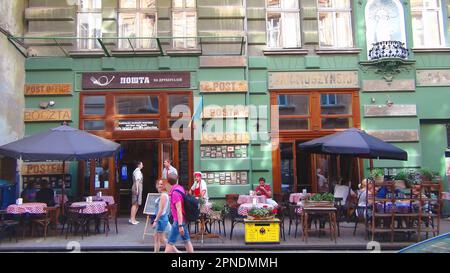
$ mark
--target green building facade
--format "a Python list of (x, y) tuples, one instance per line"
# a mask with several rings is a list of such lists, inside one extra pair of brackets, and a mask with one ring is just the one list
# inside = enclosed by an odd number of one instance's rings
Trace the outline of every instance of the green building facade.
[[(450, 61), (448, 13), (449, 1), (350, 0), (346, 1), (305, 0), (293, 1), (252, 0), (142, 1), (134, 8), (126, 8), (117, 0), (102, 0), (83, 10), (76, 1), (31, 0), (24, 12), (27, 31), (24, 41), (16, 36), (11, 42), (23, 41), (28, 47), (25, 67), (27, 88), (33, 91), (33, 84), (70, 84), (70, 92), (61, 96), (36, 92), (26, 95), (26, 109), (25, 134), (29, 135), (58, 125), (67, 118), (44, 117), (33, 110), (70, 109), (70, 126), (83, 129), (88, 118), (79, 110), (85, 107), (81, 98), (90, 94), (140, 94), (190, 92), (192, 122), (187, 128), (200, 131), (200, 136), (187, 144), (188, 156), (180, 160), (173, 158), (177, 167), (186, 172), (203, 171), (211, 198), (224, 198), (226, 194), (247, 193), (257, 185), (259, 177), (264, 177), (277, 194), (285, 190), (322, 191), (315, 174), (318, 168), (330, 174), (333, 168), (344, 172), (344, 158), (334, 164), (335, 158), (310, 158), (295, 150), (298, 143), (350, 127), (358, 127), (408, 151), (408, 161), (374, 160), (374, 167), (385, 168), (386, 174), (395, 174), (398, 170), (426, 167), (436, 171), (442, 176), (444, 190), (448, 191), (446, 156), (449, 152), (450, 94)], [(123, 89), (83, 89), (83, 78), (94, 72), (123, 73), (144, 72), (188, 72), (189, 87), (150, 87)], [(151, 162), (153, 171), (160, 171), (165, 153), (163, 144), (170, 140), (168, 125), (164, 123), (156, 126), (166, 127), (165, 132), (142, 134), (140, 139), (133, 132), (119, 140), (133, 141), (156, 140), (158, 158)], [(231, 120), (223, 121), (206, 113), (208, 106), (263, 106), (269, 114), (255, 117), (249, 107), (249, 114), (236, 114)], [(72, 184), (70, 191), (72, 195), (98, 190), (89, 188), (77, 163), (71, 163)], [(87, 27), (89, 35), (80, 30), (81, 13), (91, 13), (102, 22)], [(207, 131), (222, 124), (225, 132), (237, 134), (207, 140)], [(368, 169), (368, 162), (364, 162), (353, 174), (354, 186)], [(131, 35), (124, 21), (144, 17)], [(171, 157), (181, 156), (181, 145), (173, 144)], [(120, 185), (120, 167), (109, 163), (117, 171), (115, 177)], [(424, 14), (435, 14), (438, 19), (426, 21)], [(149, 31), (141, 30), (145, 24), (156, 24)], [(92, 119), (110, 119), (109, 112)], [(115, 140), (114, 131), (103, 135)], [(184, 180), (192, 180), (192, 174), (184, 174)], [(150, 32), (153, 39), (140, 39), (135, 37), (147, 37)], [(383, 46), (383, 41), (400, 41)], [(408, 49), (409, 55), (403, 55), (402, 47)], [(274, 109), (278, 109), (281, 118), (276, 118)], [(179, 27), (179, 22), (185, 22), (186, 28)], [(54, 106), (44, 104), (53, 100)], [(428, 36), (437, 29), (436, 36)], [(101, 36), (95, 31), (100, 26)]]

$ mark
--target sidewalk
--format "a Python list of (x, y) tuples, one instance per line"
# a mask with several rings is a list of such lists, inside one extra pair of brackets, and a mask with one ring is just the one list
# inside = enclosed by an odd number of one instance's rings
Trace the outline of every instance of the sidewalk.
[[(92, 234), (82, 240), (80, 235), (77, 236), (69, 235), (68, 239), (61, 235), (59, 229), (55, 236), (55, 231), (51, 230), (49, 237), (45, 240), (41, 237), (20, 239), (16, 244), (14, 238), (10, 243), (8, 238), (4, 238), (0, 243), (0, 252), (12, 251), (16, 252), (33, 251), (31, 252), (67, 251), (72, 250), (72, 245), (80, 245), (82, 251), (153, 251), (153, 239), (151, 235), (147, 235), (143, 241), (142, 237), (145, 224), (145, 219), (138, 219), (141, 223), (135, 226), (129, 224), (127, 218), (120, 218), (118, 221), (119, 234), (116, 234), (114, 224), (111, 225), (111, 230), (107, 236), (104, 234)], [(244, 224), (237, 224), (234, 231), (232, 240), (229, 239), (230, 222), (226, 221), (226, 228), (227, 236), (224, 240), (205, 238), (203, 245), (200, 240), (193, 239), (194, 249), (201, 251), (236, 251), (243, 250), (247, 251), (256, 250), (303, 251), (319, 251), (329, 250), (356, 251), (367, 250), (367, 242), (363, 224), (358, 224), (358, 228), (355, 236), (353, 236), (353, 225), (349, 223), (341, 223), (341, 235), (337, 239), (337, 244), (330, 240), (329, 233), (327, 232), (319, 237), (317, 232), (312, 232), (309, 237), (307, 244), (302, 240), (300, 228), (296, 238), (294, 236), (295, 225), (291, 226), (291, 236), (288, 235), (288, 230), (289, 223), (286, 219), (285, 229), (286, 231), (286, 242), (282, 238), (279, 245), (268, 244), (262, 245), (246, 245), (244, 238)], [(415, 243), (415, 241), (407, 242), (398, 242), (390, 243), (387, 238), (386, 242), (381, 242), (381, 250), (397, 250)], [(450, 231), (450, 221), (445, 220), (441, 220), (441, 235)], [(185, 249), (181, 244), (179, 250)], [(425, 233), (421, 236), (424, 240)]]

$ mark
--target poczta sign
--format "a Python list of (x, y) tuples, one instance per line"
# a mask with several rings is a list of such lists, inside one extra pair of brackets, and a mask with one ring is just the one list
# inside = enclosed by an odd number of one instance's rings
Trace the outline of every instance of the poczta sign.
[(71, 119), (71, 110), (69, 109), (60, 109), (50, 110), (26, 109), (24, 113), (24, 121), (27, 122), (49, 121), (70, 121)]
[(165, 88), (190, 88), (190, 72), (96, 72), (94, 73), (82, 73), (82, 89), (120, 89)]

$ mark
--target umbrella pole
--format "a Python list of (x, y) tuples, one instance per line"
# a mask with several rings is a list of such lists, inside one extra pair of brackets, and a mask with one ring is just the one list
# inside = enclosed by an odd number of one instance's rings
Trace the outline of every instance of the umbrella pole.
[(371, 158), (369, 162), (369, 167), (371, 172), (373, 169), (373, 159)]
[(64, 214), (64, 202), (65, 186), (65, 161), (63, 161), (62, 170), (62, 181), (61, 196), (61, 201), (60, 199), (61, 206), (61, 211), (63, 216)]

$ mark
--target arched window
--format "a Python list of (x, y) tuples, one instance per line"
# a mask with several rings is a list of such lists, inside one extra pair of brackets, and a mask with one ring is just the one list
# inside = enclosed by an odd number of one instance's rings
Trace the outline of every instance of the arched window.
[(406, 45), (405, 24), (403, 7), (399, 0), (369, 0), (365, 8), (366, 30), (366, 40), (368, 53), (375, 43), (389, 41), (400, 41)]

